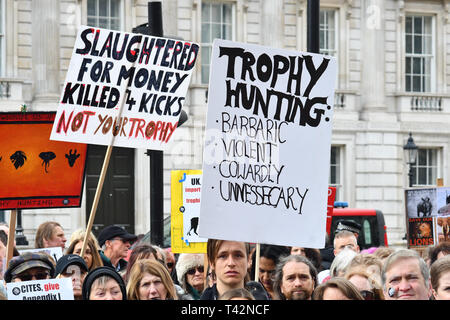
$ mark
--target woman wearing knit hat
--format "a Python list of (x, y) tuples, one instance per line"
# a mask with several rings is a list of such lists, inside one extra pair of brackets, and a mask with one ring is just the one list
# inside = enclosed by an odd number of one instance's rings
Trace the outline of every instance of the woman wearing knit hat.
[(184, 253), (180, 255), (176, 264), (176, 271), (178, 280), (181, 286), (187, 293), (191, 295), (194, 300), (199, 300), (202, 293), (204, 289), (204, 254), (196, 254)]
[(83, 300), (127, 300), (127, 295), (125, 283), (119, 273), (110, 267), (104, 266), (95, 269), (89, 272), (84, 280), (82, 287), (82, 292)]

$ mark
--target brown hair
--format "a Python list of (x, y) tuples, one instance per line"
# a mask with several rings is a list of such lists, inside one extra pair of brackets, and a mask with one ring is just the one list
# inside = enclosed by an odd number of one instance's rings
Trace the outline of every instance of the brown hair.
[[(215, 267), (215, 262), (220, 248), (223, 243), (229, 240), (227, 240), (208, 239), (207, 244), (207, 255), (208, 261), (211, 266), (211, 273), (214, 278), (216, 278), (214, 267)], [(250, 244), (246, 242), (242, 242), (245, 246), (246, 258), (248, 261), (250, 254)], [(244, 283), (250, 281), (250, 277), (248, 271), (244, 278)]]
[(376, 249), (373, 254), (382, 260), (386, 258), (390, 255), (395, 252), (395, 249), (387, 247), (380, 247)]
[[(144, 259), (151, 259), (152, 254), (155, 260), (157, 260), (157, 250), (152, 246), (150, 244), (142, 243), (133, 248), (127, 263), (126, 274), (125, 272), (124, 278), (125, 282), (128, 282), (133, 265), (139, 260)], [(163, 263), (162, 260), (161, 263)]]
[(148, 273), (159, 277), (161, 280), (167, 292), (166, 300), (178, 300), (173, 281), (166, 267), (159, 262), (155, 260), (147, 259), (143, 259), (136, 261), (133, 267), (129, 276), (129, 280), (127, 286), (127, 295), (129, 300), (139, 300), (139, 292), (138, 288), (145, 274)]
[(355, 286), (348, 280), (344, 278), (335, 277), (318, 286), (313, 293), (313, 300), (323, 300), (323, 296), (326, 289), (331, 288), (335, 288), (339, 290), (348, 298), (352, 300), (365, 300), (361, 294)]
[(363, 277), (367, 279), (371, 285), (375, 300), (385, 300), (384, 294), (382, 289), (376, 281), (375, 282), (372, 276), (368, 273), (363, 270), (356, 268), (353, 269), (348, 271), (345, 276), (345, 279), (349, 280), (352, 276), (358, 275)]
[(450, 257), (449, 255), (439, 259), (431, 265), (430, 273), (432, 289), (437, 290), (439, 286), (439, 281), (443, 274), (449, 271), (450, 271)]
[(60, 224), (57, 222), (51, 221), (47, 221), (49, 222), (45, 222), (40, 225), (39, 226), (36, 232), (35, 243), (35, 248), (45, 248), (44, 243), (44, 239), (47, 240), (52, 239), (54, 230), (58, 226), (62, 228)]
[[(207, 254), (208, 260), (210, 264), (214, 265), (215, 261), (217, 257), (217, 254), (221, 246), (226, 240), (208, 239), (207, 246)], [(243, 242), (245, 246), (245, 250), (248, 258), (250, 253), (250, 246), (247, 242)]]
[(442, 242), (435, 246), (436, 247), (431, 247), (429, 258), (430, 258), (430, 265), (431, 265), (436, 261), (438, 260), (437, 257), (440, 252), (442, 252), (446, 255), (450, 254), (450, 242), (446, 241), (448, 242)]
[[(92, 235), (87, 238), (87, 247), (91, 250), (92, 260), (92, 264), (88, 271), (93, 270), (99, 267), (103, 266), (103, 262), (98, 251), (98, 246), (97, 248), (95, 237), (94, 239)], [(74, 254), (75, 247), (79, 242), (83, 242), (84, 240), (84, 235), (80, 233), (79, 238), (73, 238), (72, 242), (71, 242), (69, 247), (66, 251), (66, 254)]]
[(359, 254), (353, 258), (349, 265), (349, 269), (350, 268), (361, 265), (366, 266), (368, 266), (375, 265), (379, 267), (381, 273), (383, 265), (381, 259), (373, 254)]
[(228, 290), (218, 297), (218, 300), (230, 300), (234, 298), (244, 298), (248, 300), (255, 300), (254, 296), (251, 293), (251, 292), (244, 288), (236, 288), (234, 289)]

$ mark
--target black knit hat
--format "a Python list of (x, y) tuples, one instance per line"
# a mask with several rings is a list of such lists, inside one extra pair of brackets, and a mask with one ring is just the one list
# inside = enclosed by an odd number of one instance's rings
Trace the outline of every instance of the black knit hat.
[(84, 260), (81, 256), (74, 254), (68, 254), (63, 256), (57, 261), (55, 271), (55, 276), (56, 276), (64, 272), (69, 265), (75, 264), (79, 266), (83, 270), (87, 272), (88, 268), (85, 261)]
[(96, 279), (103, 276), (107, 276), (112, 278), (117, 281), (121, 290), (122, 294), (122, 300), (127, 300), (126, 286), (122, 277), (111, 267), (103, 266), (104, 267), (99, 267), (89, 272), (86, 277), (83, 283), (82, 290), (82, 294), (83, 300), (89, 300), (92, 285)]

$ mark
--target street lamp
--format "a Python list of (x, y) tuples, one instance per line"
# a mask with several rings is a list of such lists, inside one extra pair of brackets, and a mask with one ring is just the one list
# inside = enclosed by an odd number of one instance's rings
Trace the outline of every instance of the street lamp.
[(409, 136), (407, 142), (403, 147), (405, 154), (405, 158), (407, 159), (407, 163), (409, 166), (409, 174), (408, 172), (409, 180), (409, 187), (413, 187), (413, 172), (412, 165), (416, 163), (418, 148), (414, 142), (413, 137), (412, 139), (412, 134), (410, 131)]

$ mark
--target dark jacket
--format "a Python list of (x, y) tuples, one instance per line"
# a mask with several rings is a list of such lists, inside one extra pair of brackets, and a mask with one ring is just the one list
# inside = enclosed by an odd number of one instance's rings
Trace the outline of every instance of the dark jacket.
[(99, 250), (99, 253), (104, 265), (112, 268), (118, 272), (123, 271), (125, 271), (127, 266), (127, 261), (123, 259), (120, 259), (118, 263), (118, 266), (113, 266), (111, 260), (106, 256), (102, 250)]
[[(252, 281), (250, 281), (245, 284), (245, 289), (249, 290), (252, 294), (256, 300), (269, 300), (269, 297), (266, 291), (263, 286), (263, 285), (258, 282)], [(213, 286), (208, 288), (204, 290), (202, 296), (201, 294), (200, 300), (217, 300), (218, 298), (218, 293), (217, 288), (215, 283)]]
[(328, 246), (322, 249), (319, 249), (322, 260), (321, 262), (322, 270), (326, 270), (330, 269), (332, 263), (335, 257), (334, 254), (334, 247), (332, 246)]

